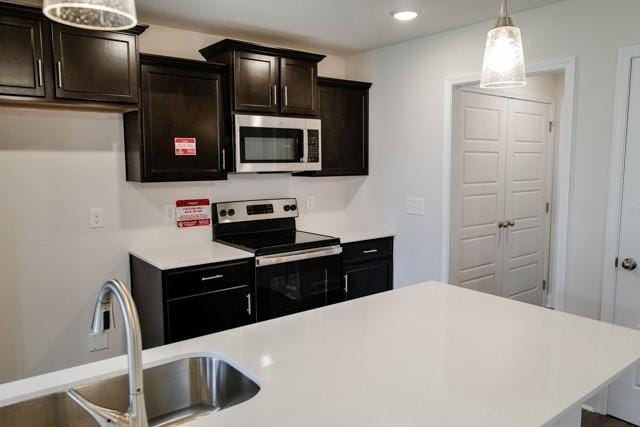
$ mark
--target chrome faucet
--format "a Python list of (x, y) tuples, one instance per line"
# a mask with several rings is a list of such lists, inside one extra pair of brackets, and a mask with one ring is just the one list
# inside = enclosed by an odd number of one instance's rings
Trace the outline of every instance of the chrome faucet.
[(119, 427), (148, 427), (148, 423), (143, 388), (142, 349), (140, 325), (136, 308), (133, 299), (122, 282), (116, 279), (106, 282), (100, 290), (94, 311), (92, 323), (92, 331), (95, 335), (104, 333), (103, 305), (109, 303), (113, 294), (119, 304), (123, 316), (127, 342), (129, 387), (129, 409), (125, 414), (116, 410), (105, 408), (88, 401), (74, 390), (68, 390), (67, 395), (92, 416), (99, 426), (104, 427), (110, 426)]

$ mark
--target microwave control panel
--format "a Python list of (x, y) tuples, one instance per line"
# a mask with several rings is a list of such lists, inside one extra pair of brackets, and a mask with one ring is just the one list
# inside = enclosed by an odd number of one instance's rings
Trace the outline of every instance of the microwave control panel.
[(308, 149), (307, 162), (312, 163), (318, 163), (320, 160), (320, 148), (319, 129), (308, 129)]

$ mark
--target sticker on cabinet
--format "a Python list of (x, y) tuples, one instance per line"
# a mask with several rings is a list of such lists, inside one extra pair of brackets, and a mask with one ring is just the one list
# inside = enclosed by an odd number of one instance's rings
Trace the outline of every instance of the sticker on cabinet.
[(196, 138), (191, 138), (177, 137), (174, 138), (175, 150), (175, 156), (196, 156)]
[(178, 200), (176, 203), (176, 219), (178, 228), (185, 228), (211, 225), (211, 207), (209, 199), (192, 199), (190, 200)]

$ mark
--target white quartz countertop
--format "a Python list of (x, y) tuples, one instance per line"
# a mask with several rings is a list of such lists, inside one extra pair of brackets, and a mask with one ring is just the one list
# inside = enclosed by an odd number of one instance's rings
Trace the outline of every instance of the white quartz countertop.
[(356, 242), (390, 237), (394, 237), (395, 233), (389, 230), (356, 225), (346, 225), (348, 224), (334, 225), (329, 224), (325, 225), (313, 225), (301, 226), (299, 230), (340, 238), (342, 244), (346, 244)]
[(244, 251), (230, 246), (218, 243), (212, 241), (204, 242), (172, 244), (161, 246), (132, 249), (129, 253), (162, 270), (167, 270), (194, 266), (199, 265), (218, 263), (241, 259), (250, 258), (254, 256), (251, 252)]
[[(244, 426), (279, 427), (391, 427), (444, 426), (537, 427), (553, 422), (600, 389), (640, 358), (640, 332), (438, 283), (427, 283), (166, 346), (144, 352), (145, 366), (152, 366), (189, 355), (219, 354), (259, 381), (262, 390), (249, 401), (189, 422), (190, 426), (235, 427)], [(88, 382), (126, 372), (126, 357), (119, 357), (0, 386), (0, 407)]]

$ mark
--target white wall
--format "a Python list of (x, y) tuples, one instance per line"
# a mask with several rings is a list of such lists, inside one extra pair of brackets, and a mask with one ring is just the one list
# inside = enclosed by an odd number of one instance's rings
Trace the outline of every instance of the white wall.
[[(367, 214), (371, 222), (390, 224), (398, 228), (396, 266), (398, 286), (441, 277), (440, 269), (443, 132), (444, 79), (449, 76), (480, 71), (486, 33), (491, 24), (487, 22), (357, 55), (347, 59), (347, 73), (350, 77), (371, 80), (371, 159), (373, 174), (363, 185), (351, 206), (351, 214)], [(522, 28), (528, 63), (572, 56), (577, 56), (577, 96), (570, 219), (566, 307), (568, 311), (595, 318), (599, 317), (609, 162), (617, 48), (640, 44), (640, 27), (636, 24), (640, 11), (640, 3), (634, 0), (566, 0), (555, 4), (515, 15), (515, 23)], [(404, 214), (404, 203), (407, 196), (424, 196), (428, 209), (425, 217), (410, 217)]]
[[(177, 240), (211, 240), (211, 229), (179, 230), (163, 221), (163, 206), (179, 199), (207, 197), (214, 201), (312, 194), (316, 196), (316, 212), (343, 211), (364, 178), (336, 178), (316, 180), (279, 175), (253, 175), (231, 176), (229, 181), (197, 183), (139, 184), (125, 182), (122, 119), (121, 114), (25, 109), (0, 106), (0, 197), (2, 204), (0, 211), (0, 270), (3, 274), (0, 289), (0, 346), (3, 350), (0, 365), (0, 383), (120, 354), (124, 350), (121, 329), (112, 336), (110, 350), (88, 354), (88, 331), (91, 313), (99, 287), (105, 280), (115, 277), (128, 281), (128, 251), (131, 247), (159, 244)], [(141, 38), (141, 51), (196, 59), (200, 59), (198, 49), (216, 41), (222, 37), (152, 26)], [(344, 77), (345, 59), (333, 56), (320, 64), (320, 75)], [(88, 208), (103, 207), (105, 215), (105, 229), (88, 230)]]

